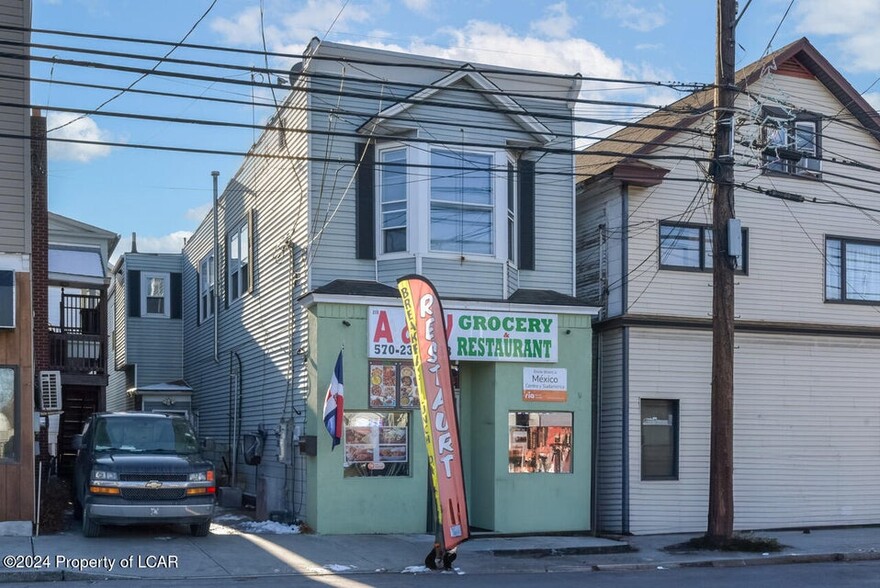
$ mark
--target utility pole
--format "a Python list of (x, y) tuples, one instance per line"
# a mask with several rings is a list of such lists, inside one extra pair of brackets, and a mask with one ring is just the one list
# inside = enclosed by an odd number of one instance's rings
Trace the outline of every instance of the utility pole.
[(734, 506), (733, 501), (733, 360), (734, 336), (734, 285), (733, 274), (736, 252), (730, 250), (730, 221), (733, 217), (734, 183), (733, 152), (733, 108), (735, 97), (735, 34), (736, 0), (718, 0), (714, 146), (713, 155), (714, 194), (713, 211), (713, 348), (712, 359), (710, 473), (707, 540), (715, 544), (722, 544), (731, 538), (733, 531)]

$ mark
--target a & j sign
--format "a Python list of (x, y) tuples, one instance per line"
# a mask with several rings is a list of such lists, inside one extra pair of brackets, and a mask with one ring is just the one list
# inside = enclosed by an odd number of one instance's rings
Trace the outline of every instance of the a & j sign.
[[(447, 310), (445, 316), (451, 359), (461, 361), (534, 362), (556, 363), (558, 354), (558, 316), (551, 314), (542, 314), (456, 310)], [(412, 351), (403, 308), (393, 307), (369, 307), (369, 320), (368, 357), (373, 358), (412, 358)]]

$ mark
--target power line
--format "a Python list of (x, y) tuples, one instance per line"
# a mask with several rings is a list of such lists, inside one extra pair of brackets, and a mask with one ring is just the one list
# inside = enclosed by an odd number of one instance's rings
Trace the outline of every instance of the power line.
[[(646, 86), (661, 86), (676, 89), (702, 89), (706, 85), (688, 82), (635, 80), (564, 74), (557, 74), (546, 72), (529, 72), (522, 70), (485, 66), (481, 66), (480, 71), (485, 74), (523, 75), (531, 77), (566, 80), (578, 79), (586, 81)], [(387, 61), (277, 52), (270, 52), (201, 44), (180, 43), (175, 45), (183, 48), (282, 58), (300, 60), (305, 59), (337, 61), (345, 63), (400, 68), (412, 68), (414, 64), (395, 61)], [(152, 39), (94, 34), (51, 29), (20, 27), (10, 25), (0, 24), (0, 30), (6, 30), (93, 39), (167, 46), (176, 44), (172, 42)], [(419, 69), (430, 69), (444, 71), (453, 71), (459, 68), (461, 64), (453, 65), (446, 65), (435, 63), (418, 64)]]
[[(171, 47), (165, 55), (156, 62), (149, 72), (143, 74), (131, 83), (128, 88), (119, 92), (99, 105), (94, 110), (95, 113), (108, 104), (121, 96), (158, 68), (163, 62), (166, 59), (184, 42), (211, 11), (217, 3), (217, 0), (212, 0), (210, 5), (192, 26), (184, 36), (180, 42)], [(47, 131), (50, 132), (55, 131), (65, 127), (87, 116), (83, 115)]]

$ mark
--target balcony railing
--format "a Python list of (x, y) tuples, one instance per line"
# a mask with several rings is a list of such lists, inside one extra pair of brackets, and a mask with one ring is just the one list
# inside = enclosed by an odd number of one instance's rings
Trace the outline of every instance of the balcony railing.
[(61, 300), (60, 325), (49, 325), (50, 357), (50, 369), (55, 369), (70, 373), (104, 375), (106, 371), (106, 359), (107, 337), (105, 302), (103, 295), (78, 294), (69, 294), (62, 291)]

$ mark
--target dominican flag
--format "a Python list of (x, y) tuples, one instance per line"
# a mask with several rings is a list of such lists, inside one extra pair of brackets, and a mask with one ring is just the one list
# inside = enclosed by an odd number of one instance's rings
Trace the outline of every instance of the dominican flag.
[(332, 439), (332, 445), (331, 450), (340, 443), (340, 439), (342, 430), (344, 397), (343, 390), (343, 351), (340, 351), (324, 403), (323, 417), (324, 423)]

